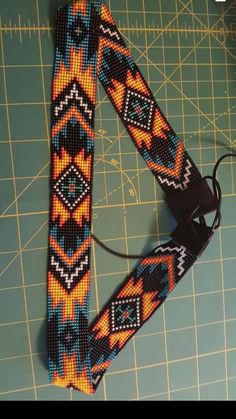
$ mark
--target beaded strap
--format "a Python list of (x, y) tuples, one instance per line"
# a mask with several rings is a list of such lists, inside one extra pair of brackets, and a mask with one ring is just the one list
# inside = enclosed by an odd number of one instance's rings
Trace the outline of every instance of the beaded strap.
[(138, 150), (162, 188), (167, 193), (186, 190), (195, 182), (201, 180), (201, 175), (179, 139), (167, 121), (129, 51), (109, 11), (103, 2), (82, 0), (60, 8), (57, 15), (56, 32), (56, 53), (53, 84), (52, 134), (51, 153), (51, 197), (48, 276), (48, 313), (49, 361), (50, 381), (55, 385), (77, 389), (90, 394), (94, 393), (102, 377), (114, 358), (129, 340), (160, 306), (197, 258), (185, 247), (172, 240), (156, 248), (146, 257), (140, 260), (92, 323), (88, 325), (90, 279), (91, 222), (93, 165), (94, 153), (94, 126), (96, 95), (96, 80), (98, 76), (115, 109)]

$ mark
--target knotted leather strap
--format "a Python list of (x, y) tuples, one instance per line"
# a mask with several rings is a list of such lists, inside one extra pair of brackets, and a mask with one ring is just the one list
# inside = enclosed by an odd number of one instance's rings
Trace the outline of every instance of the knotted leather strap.
[(92, 323), (88, 324), (90, 277), (91, 218), (94, 147), (94, 126), (96, 95), (96, 80), (98, 76), (109, 98), (138, 150), (171, 202), (175, 202), (180, 193), (193, 190), (192, 186), (201, 183), (201, 175), (158, 106), (154, 97), (131, 55), (109, 11), (103, 2), (82, 0), (60, 8), (57, 15), (56, 30), (56, 51), (53, 86), (51, 165), (51, 196), (48, 283), (48, 337), (50, 381), (55, 385), (74, 388), (90, 394), (95, 391), (103, 375), (115, 357), (128, 341), (158, 308), (195, 261), (197, 255), (178, 240), (174, 239), (154, 249), (147, 257), (140, 259), (131, 272)]

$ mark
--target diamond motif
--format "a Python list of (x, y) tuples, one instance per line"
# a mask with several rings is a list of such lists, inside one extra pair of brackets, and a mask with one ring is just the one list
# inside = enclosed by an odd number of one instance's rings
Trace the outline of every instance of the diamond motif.
[(60, 339), (61, 343), (62, 343), (68, 352), (71, 351), (74, 345), (78, 338), (78, 334), (77, 333), (71, 325), (67, 325), (62, 333), (61, 332)]
[(140, 327), (140, 319), (141, 315), (140, 306), (140, 297), (133, 297), (126, 299), (113, 301), (111, 307), (111, 316), (112, 330), (113, 332), (130, 329)]
[(88, 32), (85, 25), (80, 17), (78, 16), (74, 22), (72, 24), (69, 29), (69, 31), (70, 35), (74, 42), (76, 46), (79, 46), (84, 39)]
[(74, 165), (71, 165), (58, 180), (54, 186), (55, 191), (64, 204), (72, 212), (86, 196), (90, 189), (89, 185), (82, 175)]
[(151, 129), (151, 125), (154, 107), (154, 101), (136, 92), (130, 91), (132, 90), (127, 90), (126, 101), (125, 99), (124, 120), (132, 124), (145, 129), (149, 131)]

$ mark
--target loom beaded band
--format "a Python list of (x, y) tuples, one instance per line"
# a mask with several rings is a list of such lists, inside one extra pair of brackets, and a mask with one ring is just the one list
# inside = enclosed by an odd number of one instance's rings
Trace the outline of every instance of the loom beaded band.
[[(50, 381), (57, 386), (73, 388), (89, 394), (94, 393), (105, 372), (119, 352), (137, 331), (161, 305), (206, 246), (213, 233), (213, 228), (207, 227), (204, 221), (204, 214), (218, 210), (219, 196), (215, 178), (212, 192), (163, 114), (141, 73), (135, 63), (109, 11), (103, 2), (82, 0), (58, 9), (56, 28), (56, 53), (54, 70), (51, 157), (51, 194), (48, 281), (48, 341)], [(94, 147), (94, 125), (97, 75), (115, 109), (138, 150), (164, 191), (171, 209), (178, 223), (170, 241), (157, 247), (138, 261), (133, 270), (119, 287), (92, 323), (88, 324), (90, 280), (91, 214)], [(193, 219), (199, 217), (200, 223)]]

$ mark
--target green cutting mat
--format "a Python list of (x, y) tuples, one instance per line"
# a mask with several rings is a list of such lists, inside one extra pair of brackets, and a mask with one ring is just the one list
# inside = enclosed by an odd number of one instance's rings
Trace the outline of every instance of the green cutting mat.
[[(50, 105), (53, 53), (53, 29), (55, 10), (62, 0), (0, 0), (0, 197), (0, 400), (48, 399), (85, 400), (90, 399), (83, 394), (49, 386), (46, 366), (46, 278), (48, 211), (48, 189), (50, 126)], [(223, 190), (223, 224), (202, 257), (168, 300), (119, 355), (110, 369), (92, 400), (236, 399), (236, 220), (236, 164), (226, 160), (221, 166), (219, 176)], [(203, 173), (210, 174), (217, 158), (231, 149), (235, 151), (236, 139), (236, 82), (236, 1), (216, 2), (211, 0), (112, 0), (107, 3), (159, 103), (175, 130), (183, 139), (189, 152)], [(173, 221), (163, 201), (163, 195), (130, 140), (102, 90), (99, 86), (96, 120), (96, 146), (93, 223), (95, 233), (111, 247), (120, 251), (141, 252), (166, 239), (173, 226)], [(133, 267), (131, 262), (113, 257), (94, 245), (91, 307), (91, 318), (97, 313), (115, 287)]]

